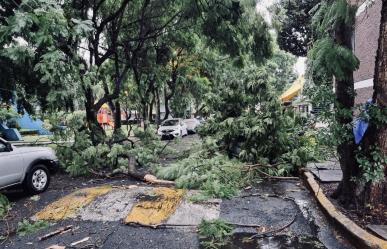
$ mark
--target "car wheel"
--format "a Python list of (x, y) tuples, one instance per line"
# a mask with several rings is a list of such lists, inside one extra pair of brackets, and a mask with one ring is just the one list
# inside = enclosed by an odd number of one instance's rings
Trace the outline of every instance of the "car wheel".
[(43, 192), (48, 188), (50, 181), (50, 175), (48, 170), (46, 166), (39, 164), (34, 166), (33, 166), (28, 173), (25, 180), (25, 186), (24, 186), (26, 191), (32, 194), (38, 194)]

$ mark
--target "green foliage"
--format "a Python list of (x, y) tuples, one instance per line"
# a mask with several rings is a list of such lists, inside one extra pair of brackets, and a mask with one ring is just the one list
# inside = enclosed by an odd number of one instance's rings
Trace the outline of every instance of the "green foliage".
[(311, 71), (315, 76), (319, 77), (323, 76), (322, 74), (334, 75), (337, 79), (347, 79), (352, 72), (356, 70), (359, 66), (359, 61), (350, 49), (349, 49), (337, 44), (333, 39), (334, 38), (327, 37), (317, 40), (313, 47), (309, 52), (308, 57), (311, 61), (309, 66)]
[(41, 220), (35, 221), (30, 221), (26, 219), (23, 219), (23, 221), (19, 222), (18, 223), (17, 231), (18, 235), (23, 236), (30, 234), (32, 234), (40, 230), (48, 228), (50, 225), (51, 224), (46, 221)]
[[(58, 124), (60, 120), (68, 125), (66, 130), (58, 129), (54, 129), (54, 140), (65, 141), (70, 141), (70, 143), (65, 145), (57, 144), (56, 151), (58, 157), (63, 164), (67, 172), (74, 176), (85, 175), (89, 174), (91, 170), (107, 170), (112, 171), (116, 169), (128, 169), (128, 158), (134, 158), (139, 165), (149, 167), (157, 160), (163, 146), (155, 134), (155, 130), (151, 127), (144, 131), (137, 129), (134, 130), (134, 134), (138, 141), (136, 142), (128, 140), (127, 135), (117, 132), (110, 136), (106, 136), (103, 142), (93, 145), (90, 136), (90, 131), (86, 129), (85, 117), (82, 112), (75, 112), (71, 114), (58, 113), (59, 115), (51, 117), (51, 123)], [(73, 144), (70, 140), (74, 140)]]
[(191, 153), (189, 157), (167, 166), (158, 166), (155, 170), (157, 176), (164, 179), (174, 180), (178, 188), (198, 189), (202, 190), (201, 196), (194, 196), (194, 200), (205, 199), (211, 197), (226, 198), (230, 198), (236, 195), (238, 191), (246, 182), (245, 176), (242, 173), (241, 163), (236, 160), (231, 160), (225, 156), (216, 152), (216, 148), (211, 141), (207, 140), (203, 146), (198, 149), (198, 151)]
[(376, 183), (384, 181), (385, 177), (384, 172), (385, 166), (387, 163), (387, 155), (383, 154), (383, 153), (378, 147), (372, 146), (365, 152), (360, 146), (356, 154), (356, 159), (361, 169), (362, 175), (361, 180), (365, 182), (369, 182)]
[(315, 148), (310, 149), (299, 134), (303, 133), (305, 124), (300, 121), (293, 112), (281, 106), (273, 88), (276, 79), (271, 78), (272, 72), (265, 66), (251, 66), (237, 71), (232, 67), (225, 67), (214, 75), (219, 87), (208, 98), (207, 104), (213, 115), (206, 123), (199, 128), (199, 134), (203, 137), (211, 137), (216, 140), (219, 150), (231, 157), (237, 157), (242, 161), (254, 164), (258, 163), (282, 165), (272, 170), (271, 174), (285, 174), (296, 171), (298, 167), (305, 165), (307, 161), (313, 159), (313, 153), (308, 153)]
[(226, 245), (229, 240), (233, 230), (233, 226), (230, 225), (223, 220), (219, 219), (216, 219), (208, 221), (204, 220), (199, 224), (198, 231), (200, 238), (201, 242), (200, 243), (204, 248), (209, 249), (216, 249), (220, 248), (225, 245)]
[(8, 212), (11, 208), (10, 202), (9, 201), (5, 195), (1, 194), (0, 195), (0, 219), (4, 218), (4, 217)]
[(326, 0), (321, 2), (321, 4), (315, 6), (311, 11), (313, 13), (312, 22), (312, 28), (319, 38), (329, 35), (333, 35), (333, 32), (337, 31), (337, 27), (343, 26), (352, 27), (355, 22), (355, 17), (357, 9), (357, 6), (349, 3), (345, 0), (341, 0), (327, 1)]
[(280, 48), (297, 56), (306, 56), (307, 54), (308, 48), (313, 40), (313, 33), (311, 25), (311, 19), (310, 11), (322, 1), (320, 0), (305, 0), (301, 1), (295, 0), (281, 0), (276, 4), (274, 5), (273, 12), (273, 23), (278, 32), (277, 41)]
[(3, 106), (0, 103), (0, 123), (3, 122), (7, 121), (18, 116), (18, 114), (11, 108)]

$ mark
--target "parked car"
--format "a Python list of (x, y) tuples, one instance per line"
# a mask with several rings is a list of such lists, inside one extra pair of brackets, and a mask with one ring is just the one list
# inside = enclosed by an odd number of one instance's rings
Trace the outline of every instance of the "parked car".
[(38, 194), (44, 192), (48, 187), (50, 183), (50, 175), (54, 173), (58, 170), (59, 166), (58, 160), (53, 150), (47, 147), (17, 147), (12, 145), (8, 142), (0, 138), (0, 189), (7, 188), (16, 185), (22, 185), (26, 191), (32, 194)]
[(179, 118), (180, 119), (168, 119), (163, 122), (162, 123), (158, 130), (158, 135), (160, 135), (162, 139), (168, 138), (181, 137), (188, 135), (187, 126), (183, 121), (183, 120)]
[(194, 118), (190, 119), (185, 119), (184, 122), (187, 126), (187, 129), (188, 133), (196, 133), (196, 129), (199, 124), (200, 126), (200, 121), (198, 119)]

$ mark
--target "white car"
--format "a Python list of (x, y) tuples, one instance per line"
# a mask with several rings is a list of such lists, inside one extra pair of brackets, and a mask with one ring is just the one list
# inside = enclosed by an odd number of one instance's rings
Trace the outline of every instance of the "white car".
[(15, 185), (23, 185), (25, 190), (32, 194), (37, 194), (43, 192), (48, 188), (50, 181), (50, 175), (58, 170), (59, 166), (57, 157), (52, 149), (47, 147), (17, 147), (0, 138), (0, 189), (8, 188)]
[(183, 120), (179, 118), (180, 119), (168, 119), (163, 122), (162, 123), (158, 130), (158, 135), (160, 135), (162, 139), (168, 138), (181, 137), (188, 135), (187, 126), (183, 121)]
[(198, 119), (194, 118), (190, 119), (185, 119), (184, 122), (187, 126), (188, 133), (196, 133), (196, 128), (199, 124), (200, 126), (200, 121)]

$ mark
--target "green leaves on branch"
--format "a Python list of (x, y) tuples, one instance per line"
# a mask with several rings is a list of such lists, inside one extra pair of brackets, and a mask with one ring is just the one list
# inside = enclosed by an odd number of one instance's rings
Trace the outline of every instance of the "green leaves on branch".
[[(192, 153), (189, 157), (172, 164), (166, 167), (160, 166), (156, 168), (156, 175), (163, 179), (174, 180), (178, 188), (199, 189), (203, 191), (201, 195), (192, 197), (197, 200), (214, 197), (223, 198), (230, 198), (236, 195), (238, 191), (246, 182), (245, 176), (242, 173), (242, 164), (236, 160), (231, 160), (224, 155), (217, 152), (213, 144), (206, 144), (196, 152)], [(209, 140), (204, 143), (210, 143)]]
[(11, 205), (8, 199), (5, 195), (1, 194), (0, 195), (0, 219), (3, 219), (5, 215), (6, 216), (8, 212), (11, 208)]
[(233, 226), (220, 219), (208, 220), (210, 221), (203, 220), (200, 224), (198, 228), (199, 237), (201, 241), (200, 244), (206, 249), (216, 249), (220, 248), (225, 245), (226, 245), (229, 240), (233, 230)]
[(372, 145), (367, 151), (363, 151), (360, 146), (358, 152), (357, 150), (356, 158), (362, 173), (361, 180), (367, 182), (378, 183), (385, 180), (385, 173), (384, 175), (385, 166), (387, 163), (387, 155), (383, 154), (383, 152), (378, 148)]
[(355, 21), (355, 17), (357, 9), (355, 5), (350, 4), (345, 0), (325, 0), (318, 4), (310, 11), (313, 15), (312, 22), (312, 27), (318, 38), (323, 37), (327, 35), (334, 35), (333, 33), (341, 26), (353, 27)]
[(315, 42), (313, 48), (309, 52), (308, 57), (310, 61), (309, 65), (310, 67), (310, 71), (314, 76), (321, 77), (326, 74), (334, 76), (338, 79), (341, 80), (347, 79), (359, 66), (359, 61), (350, 49), (349, 49), (337, 44), (331, 37), (325, 37)]
[(18, 235), (22, 236), (26, 236), (27, 235), (32, 234), (40, 230), (48, 228), (50, 225), (51, 224), (46, 221), (42, 220), (34, 221), (30, 221), (26, 219), (23, 219), (23, 221), (19, 222), (18, 223), (17, 231)]

